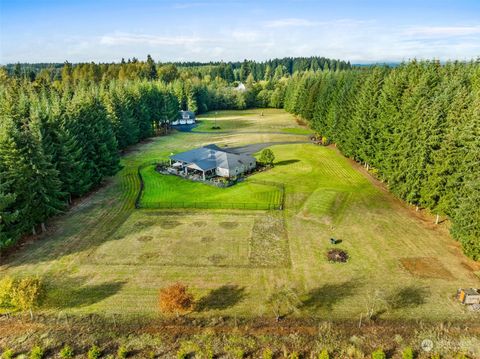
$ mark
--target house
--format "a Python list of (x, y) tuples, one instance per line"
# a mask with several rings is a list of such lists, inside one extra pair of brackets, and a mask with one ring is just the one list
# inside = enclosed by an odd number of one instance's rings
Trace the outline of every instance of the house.
[(195, 124), (196, 120), (195, 115), (195, 113), (191, 111), (186, 111), (183, 110), (179, 111), (177, 119), (170, 124), (174, 126), (176, 125)]
[(237, 91), (243, 92), (246, 91), (246, 86), (241, 82), (240, 82), (237, 87), (233, 88)]
[(171, 167), (178, 172), (183, 172), (184, 175), (199, 173), (205, 181), (207, 176), (233, 177), (254, 169), (256, 166), (256, 159), (249, 155), (230, 152), (215, 145), (211, 144), (203, 147), (180, 153), (170, 156)]
[(480, 293), (477, 289), (471, 288), (463, 289), (464, 288), (457, 290), (457, 298), (462, 304), (469, 305), (476, 304), (480, 304)]

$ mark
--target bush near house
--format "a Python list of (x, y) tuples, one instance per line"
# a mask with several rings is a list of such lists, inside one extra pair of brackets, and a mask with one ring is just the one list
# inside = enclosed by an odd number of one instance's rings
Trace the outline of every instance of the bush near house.
[(268, 148), (262, 150), (259, 161), (264, 165), (267, 166), (273, 166), (275, 160), (275, 156), (272, 150)]

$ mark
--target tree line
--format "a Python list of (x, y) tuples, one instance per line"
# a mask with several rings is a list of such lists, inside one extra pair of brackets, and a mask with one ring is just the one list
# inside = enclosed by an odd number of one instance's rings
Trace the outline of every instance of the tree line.
[(426, 208), (438, 217), (447, 216), (452, 221), (451, 234), (461, 243), (465, 253), (477, 261), (480, 257), (480, 62), (465, 63), (457, 62), (441, 64), (437, 61), (412, 61), (393, 68), (382, 66), (338, 72), (329, 71), (296, 73), (287, 83), (284, 105), (286, 110), (303, 118), (322, 136), (335, 143), (344, 155), (362, 163), (380, 179), (388, 184), (388, 188), (399, 197), (418, 208)]
[[(66, 209), (72, 199), (83, 195), (100, 184), (104, 177), (114, 174), (119, 168), (119, 151), (165, 129), (180, 109), (188, 109), (198, 113), (220, 109), (242, 109), (256, 107), (282, 108), (307, 120), (312, 128), (338, 146), (342, 153), (360, 162), (387, 184), (392, 192), (412, 205), (429, 209), (432, 213), (452, 219), (451, 233), (461, 242), (466, 254), (480, 260), (480, 133), (480, 64), (455, 62), (443, 64), (433, 61), (414, 61), (391, 68), (387, 66), (352, 68), (348, 63), (308, 58), (274, 60), (262, 63), (262, 72), (254, 71), (256, 62), (197, 64), (157, 64), (149, 55), (146, 61), (129, 61), (118, 64), (65, 64), (61, 67), (50, 67), (42, 63), (36, 76), (30, 76), (20, 67), (0, 70), (0, 249), (9, 246), (25, 233), (44, 229), (45, 220)], [(238, 78), (247, 85), (244, 91), (237, 89)]]
[(345, 70), (352, 67), (349, 62), (317, 56), (275, 59), (262, 62), (247, 60), (240, 62), (211, 62), (207, 63), (193, 62), (181, 62), (159, 63), (154, 61), (149, 54), (145, 62), (135, 58), (127, 60), (123, 59), (118, 63), (85, 63), (71, 64), (67, 62), (63, 64), (59, 63), (27, 63), (7, 64), (5, 69), (9, 75), (19, 78), (27, 78), (31, 81), (60, 81), (68, 76), (74, 80), (88, 80), (97, 82), (115, 80), (131, 80), (142, 79), (153, 80), (157, 79), (166, 82), (170, 82), (180, 77), (184, 79), (193, 76), (203, 79), (221, 79), (229, 83), (237, 81), (246, 81), (247, 77), (251, 74), (256, 82), (270, 76), (277, 70), (290, 75), (296, 72), (311, 70), (315, 71), (322, 70)]

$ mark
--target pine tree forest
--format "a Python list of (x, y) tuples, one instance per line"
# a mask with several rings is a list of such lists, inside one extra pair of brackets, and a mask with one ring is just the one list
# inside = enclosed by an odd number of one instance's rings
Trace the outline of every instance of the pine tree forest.
[[(375, 66), (355, 67), (346, 62), (317, 57), (276, 59), (260, 63), (246, 60), (238, 63), (157, 63), (148, 55), (146, 62), (133, 59), (114, 64), (15, 64), (0, 68), (0, 250), (10, 247), (24, 235), (46, 230), (48, 218), (66, 212), (73, 200), (100, 186), (105, 178), (120, 170), (120, 157), (123, 150), (149, 137), (168, 133), (169, 122), (176, 117), (179, 109), (188, 109), (200, 113), (220, 109), (240, 109), (258, 107), (282, 108), (302, 119), (320, 136), (325, 137), (346, 156), (362, 164), (375, 176), (386, 184), (390, 191), (410, 205), (427, 210), (439, 220), (449, 220), (452, 236), (459, 241), (468, 256), (480, 261), (480, 62), (440, 63), (436, 61), (413, 61), (395, 66)], [(234, 88), (242, 81), (248, 90), (240, 92)]]

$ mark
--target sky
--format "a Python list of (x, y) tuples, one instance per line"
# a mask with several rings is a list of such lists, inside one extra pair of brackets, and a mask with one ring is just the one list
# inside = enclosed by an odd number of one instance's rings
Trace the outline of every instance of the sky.
[(154, 0), (0, 0), (0, 64), (20, 62), (114, 62), (134, 57), (144, 60), (149, 53), (156, 61), (240, 61), (244, 59), (265, 60), (273, 58), (307, 56), (321, 56), (349, 61), (353, 63), (398, 62), (411, 59), (470, 60), (480, 57), (480, 0), (405, 0), (401, 1), (377, 0), (255, 0), (180, 0), (176, 1)]

